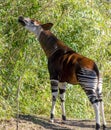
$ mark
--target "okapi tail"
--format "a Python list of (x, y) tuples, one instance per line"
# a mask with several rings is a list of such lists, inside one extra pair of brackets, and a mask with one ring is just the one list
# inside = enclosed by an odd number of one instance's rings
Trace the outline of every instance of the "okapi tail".
[(94, 69), (96, 73), (98, 81), (97, 84), (98, 87), (100, 75), (99, 70), (96, 64), (94, 64)]

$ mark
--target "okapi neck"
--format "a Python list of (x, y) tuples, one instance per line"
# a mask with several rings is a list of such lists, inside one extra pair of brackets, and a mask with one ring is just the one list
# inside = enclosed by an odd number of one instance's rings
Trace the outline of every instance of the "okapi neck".
[(34, 32), (38, 40), (40, 36), (40, 35), (43, 30), (41, 27), (37, 27), (39, 28), (35, 29), (35, 32)]
[(47, 57), (49, 57), (55, 53), (59, 48), (58, 43), (57, 45), (58, 39), (48, 30), (46, 31), (42, 31), (40, 34), (39, 38), (38, 39), (43, 49), (46, 54)]

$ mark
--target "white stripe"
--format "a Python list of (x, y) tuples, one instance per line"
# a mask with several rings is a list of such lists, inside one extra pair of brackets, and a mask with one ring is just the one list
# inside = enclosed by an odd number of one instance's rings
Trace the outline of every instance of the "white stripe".
[(59, 81), (54, 79), (50, 79), (50, 81), (53, 81), (58, 83)]

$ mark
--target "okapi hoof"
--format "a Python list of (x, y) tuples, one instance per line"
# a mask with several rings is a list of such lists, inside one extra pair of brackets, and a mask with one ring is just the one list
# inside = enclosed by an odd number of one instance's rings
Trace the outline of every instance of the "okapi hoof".
[(65, 121), (66, 121), (66, 116), (62, 115), (62, 120)]
[(51, 123), (54, 123), (54, 114), (51, 113), (50, 120)]
[(53, 123), (54, 123), (54, 119), (50, 119), (50, 122)]
[(96, 122), (96, 130), (100, 130), (100, 124), (97, 124)]
[(105, 124), (103, 124), (103, 130), (107, 130), (105, 129), (107, 128)]

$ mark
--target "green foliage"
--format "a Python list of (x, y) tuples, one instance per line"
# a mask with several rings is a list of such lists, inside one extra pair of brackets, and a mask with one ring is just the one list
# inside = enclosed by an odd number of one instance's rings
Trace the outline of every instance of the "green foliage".
[[(30, 17), (38, 20), (43, 23), (50, 22), (54, 23), (54, 27), (52, 28), (52, 32), (66, 44), (71, 47), (76, 51), (96, 61), (104, 77), (103, 92), (105, 104), (105, 111), (107, 119), (111, 119), (109, 116), (111, 109), (111, 74), (110, 76), (111, 70), (111, 24), (110, 20), (111, 16), (110, 4), (100, 0), (96, 0), (92, 1), (88, 0), (53, 0), (55, 1), (49, 0), (28, 0), (30, 1), (22, 0), (1, 0), (0, 3), (0, 118), (7, 118), (16, 114), (17, 110), (17, 89), (20, 84), (20, 91), (19, 100), (20, 104), (19, 113), (40, 114), (49, 115), (51, 104), (51, 97), (49, 80), (49, 76), (47, 68), (47, 60), (44, 53), (35, 37), (30, 33), (25, 30), (18, 23), (18, 16), (22, 15), (26, 17)], [(85, 94), (82, 89), (78, 86), (70, 86), (68, 85), (66, 97), (66, 109), (68, 117), (79, 118), (93, 118), (93, 111), (89, 102)], [(57, 102), (57, 108), (56, 112), (57, 116), (60, 116), (60, 102)]]

